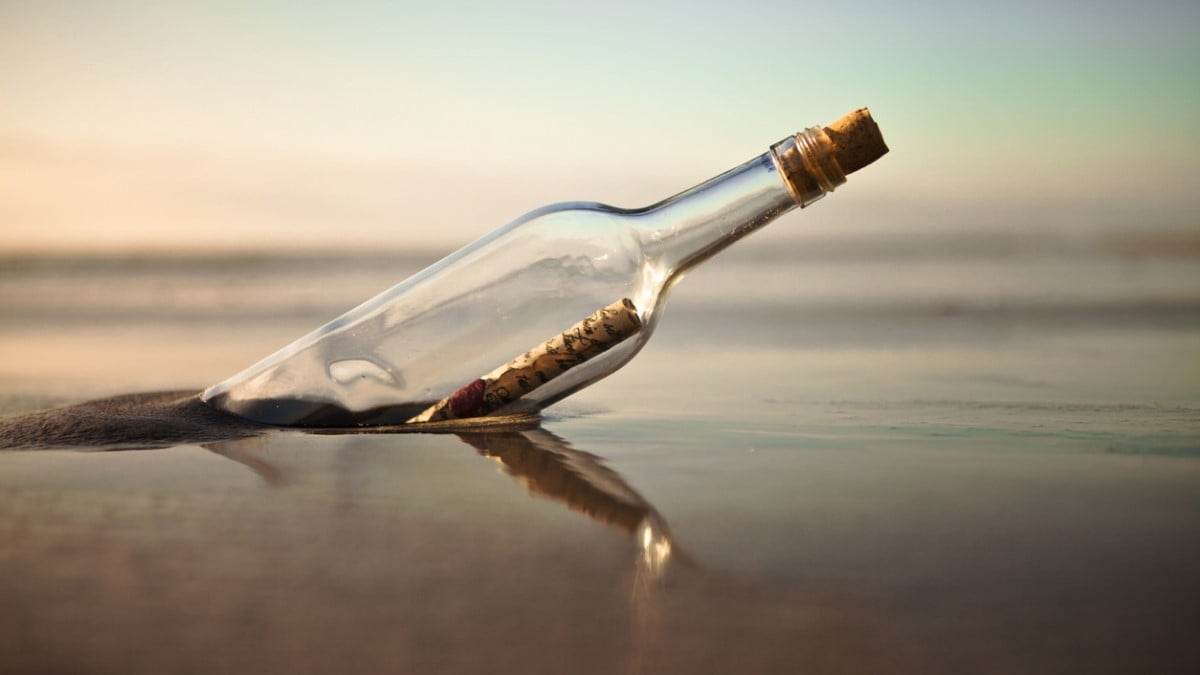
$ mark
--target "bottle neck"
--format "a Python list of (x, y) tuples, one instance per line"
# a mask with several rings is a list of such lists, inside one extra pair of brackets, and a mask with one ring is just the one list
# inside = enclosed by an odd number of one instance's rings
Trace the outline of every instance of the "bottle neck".
[(769, 223), (797, 206), (804, 207), (814, 202), (846, 180), (832, 155), (832, 144), (822, 128), (815, 127), (778, 142), (766, 153), (686, 191), (640, 212), (637, 225), (648, 258), (673, 274), (678, 274), (705, 260), (746, 235)]

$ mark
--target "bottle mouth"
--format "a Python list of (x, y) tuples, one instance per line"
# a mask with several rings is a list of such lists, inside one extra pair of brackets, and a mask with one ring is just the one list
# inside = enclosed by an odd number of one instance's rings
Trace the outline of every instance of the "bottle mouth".
[(795, 202), (802, 208), (816, 201), (846, 182), (846, 177), (834, 155), (834, 144), (822, 127), (812, 127), (782, 140), (771, 147), (771, 154), (774, 162)]
[(800, 150), (800, 154), (806, 168), (815, 179), (825, 192), (832, 192), (836, 187), (846, 183), (846, 177), (835, 157), (834, 144), (824, 129), (820, 127), (812, 127), (795, 136)]

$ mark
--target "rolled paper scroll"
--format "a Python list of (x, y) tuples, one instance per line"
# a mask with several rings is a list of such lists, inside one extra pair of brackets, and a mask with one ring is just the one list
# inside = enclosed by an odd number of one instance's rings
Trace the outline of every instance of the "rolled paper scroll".
[(633, 302), (625, 298), (599, 310), (565, 331), (486, 375), (469, 383), (410, 419), (407, 423), (439, 421), (487, 415), (517, 400), (576, 366), (590, 360), (637, 333), (643, 325)]

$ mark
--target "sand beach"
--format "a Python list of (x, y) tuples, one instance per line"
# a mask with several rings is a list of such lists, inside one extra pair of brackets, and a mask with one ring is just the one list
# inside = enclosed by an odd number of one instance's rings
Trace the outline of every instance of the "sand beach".
[[(651, 345), (624, 370), (546, 411), (539, 426), (465, 434), (347, 434), (278, 429), (162, 443), (144, 451), (85, 445), (0, 452), (0, 563), (0, 660), (9, 672), (830, 672), (1193, 672), (1200, 663), (1200, 580), (1200, 265), (1191, 257), (964, 251), (949, 242), (943, 251), (896, 259), (855, 251), (736, 251), (691, 275), (675, 293)], [(11, 258), (0, 269), (0, 410), (9, 420), (33, 410), (131, 392), (201, 389), (414, 271), (426, 258), (363, 253), (337, 256), (188, 256)]]

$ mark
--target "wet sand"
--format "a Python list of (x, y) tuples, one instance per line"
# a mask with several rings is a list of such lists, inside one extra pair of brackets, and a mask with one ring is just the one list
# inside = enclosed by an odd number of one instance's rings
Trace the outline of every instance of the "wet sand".
[[(461, 434), (350, 434), (242, 427), (219, 420), (177, 423), (188, 396), (146, 400), (173, 421), (147, 452), (94, 445), (0, 453), (0, 660), (6, 672), (651, 672), (1192, 673), (1200, 666), (1200, 412), (1200, 321), (1187, 298), (1158, 293), (1181, 285), (1154, 281), (1144, 297), (1056, 298), (1057, 309), (1033, 306), (1020, 288), (984, 300), (913, 306), (892, 286), (886, 303), (812, 301), (808, 306), (730, 305), (725, 321), (705, 322), (686, 294), (691, 278), (680, 289), (650, 346), (626, 370), (549, 410), (540, 427)], [(229, 271), (152, 269), (153, 289), (133, 270), (75, 271), (76, 287), (64, 275), (0, 277), (7, 321), (0, 327), (0, 408), (11, 420), (40, 408), (130, 392), (203, 387), (319, 322), (321, 312), (283, 291), (304, 272), (285, 265), (272, 270), (233, 267), (270, 289), (226, 308), (216, 299)], [(84, 295), (102, 281), (126, 306), (106, 316), (91, 297), (73, 305), (58, 291), (67, 286)], [(710, 300), (743, 277), (733, 268), (694, 279)], [(60, 314), (27, 300), (29, 288), (52, 280)], [(363, 293), (353, 282), (328, 303), (346, 306)], [(114, 429), (108, 426), (53, 431), (71, 436)], [(290, 310), (258, 317), (273, 301)], [(223, 428), (221, 438), (185, 434)]]
[(183, 444), (235, 439), (261, 433), (263, 428), (201, 402), (197, 391), (169, 391), (121, 395), (0, 418), (0, 449), (27, 450), (58, 448), (94, 448), (112, 450), (160, 448)]

